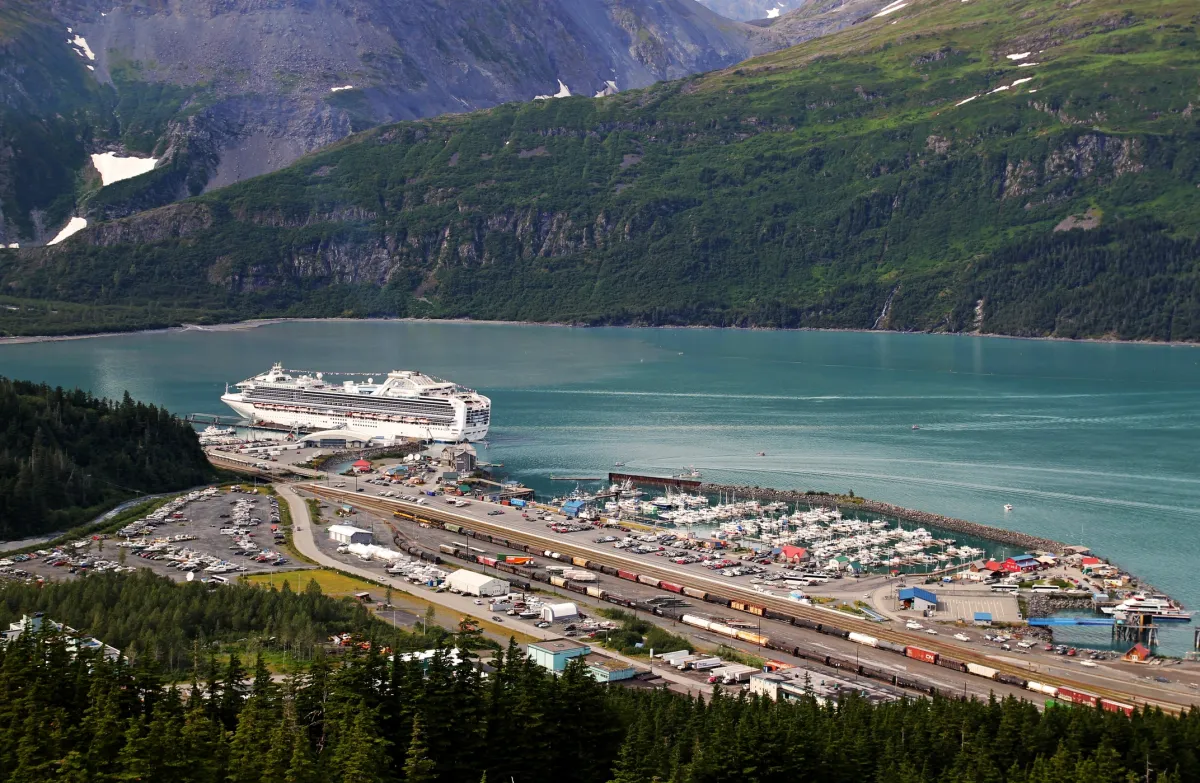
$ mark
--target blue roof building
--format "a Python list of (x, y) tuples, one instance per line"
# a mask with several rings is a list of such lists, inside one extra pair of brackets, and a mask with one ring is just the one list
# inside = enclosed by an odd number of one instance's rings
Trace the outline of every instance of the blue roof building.
[(974, 612), (974, 624), (977, 626), (990, 626), (992, 622), (992, 617), (991, 613), (985, 612)]
[(561, 508), (561, 512), (565, 515), (571, 517), (578, 517), (584, 507), (584, 501), (580, 500), (568, 500)]
[(907, 608), (920, 610), (931, 609), (936, 609), (938, 601), (936, 594), (924, 589), (917, 587), (908, 587), (900, 590), (898, 594), (899, 601)]

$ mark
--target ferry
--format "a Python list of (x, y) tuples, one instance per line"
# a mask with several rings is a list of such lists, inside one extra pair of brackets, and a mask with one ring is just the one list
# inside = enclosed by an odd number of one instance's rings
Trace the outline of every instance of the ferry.
[(481, 441), (486, 437), (490, 423), (491, 400), (473, 390), (416, 371), (398, 370), (388, 372), (380, 383), (366, 374), (345, 374), (352, 378), (339, 383), (326, 380), (327, 373), (286, 370), (277, 362), (270, 370), (236, 384), (234, 392), (227, 386), (221, 401), (250, 421), (311, 430), (343, 430), (365, 436), (369, 439), (393, 440), (400, 437), (443, 442)]
[(1186, 623), (1191, 621), (1192, 613), (1185, 610), (1166, 595), (1158, 594), (1148, 595), (1144, 593), (1139, 593), (1116, 605), (1101, 607), (1102, 612), (1123, 621), (1137, 615), (1147, 615), (1157, 622), (1179, 622)]

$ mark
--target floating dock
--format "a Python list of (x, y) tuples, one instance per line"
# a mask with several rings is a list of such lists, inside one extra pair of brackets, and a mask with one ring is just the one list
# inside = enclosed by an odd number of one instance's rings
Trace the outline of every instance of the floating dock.
[(613, 483), (621, 483), (627, 481), (638, 484), (671, 487), (695, 491), (699, 491), (702, 485), (702, 481), (676, 478), (670, 478), (611, 472), (608, 475), (608, 480)]

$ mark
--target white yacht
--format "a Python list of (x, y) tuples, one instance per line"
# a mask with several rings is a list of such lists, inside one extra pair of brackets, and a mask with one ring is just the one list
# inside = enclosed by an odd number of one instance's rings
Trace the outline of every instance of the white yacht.
[(1185, 610), (1167, 596), (1160, 594), (1147, 595), (1146, 593), (1139, 593), (1114, 606), (1101, 607), (1102, 612), (1122, 621), (1129, 619), (1136, 615), (1147, 615), (1151, 617), (1157, 622), (1191, 622), (1192, 613)]
[(389, 439), (403, 437), (445, 442), (478, 441), (486, 437), (490, 423), (491, 400), (476, 391), (414, 371), (392, 370), (378, 384), (374, 377), (349, 376), (360, 380), (328, 381), (324, 374), (285, 370), (278, 362), (268, 371), (238, 383), (232, 392), (227, 385), (222, 401), (250, 421), (311, 430), (341, 429), (374, 438)]

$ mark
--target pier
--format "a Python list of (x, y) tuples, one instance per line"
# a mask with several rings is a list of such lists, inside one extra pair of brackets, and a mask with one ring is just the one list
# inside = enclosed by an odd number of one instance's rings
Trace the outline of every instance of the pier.
[(704, 486), (701, 481), (687, 479), (669, 478), (610, 472), (607, 479), (613, 483), (621, 483), (627, 481), (637, 484), (678, 488), (694, 491), (700, 491)]

